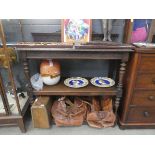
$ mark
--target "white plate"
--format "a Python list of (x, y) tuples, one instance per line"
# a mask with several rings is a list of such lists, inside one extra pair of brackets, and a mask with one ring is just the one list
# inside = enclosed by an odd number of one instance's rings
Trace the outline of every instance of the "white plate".
[(140, 42), (136, 42), (138, 43), (133, 43), (133, 45), (135, 45), (139, 47), (153, 48), (155, 48), (155, 43), (150, 43)]
[(90, 81), (94, 86), (101, 87), (113, 87), (111, 86), (115, 85), (115, 81), (113, 79), (105, 77), (95, 77), (90, 80)]
[(88, 81), (87, 79), (80, 77), (70, 77), (72, 78), (67, 78), (64, 82), (65, 85), (72, 88), (79, 88), (87, 86), (89, 82)]

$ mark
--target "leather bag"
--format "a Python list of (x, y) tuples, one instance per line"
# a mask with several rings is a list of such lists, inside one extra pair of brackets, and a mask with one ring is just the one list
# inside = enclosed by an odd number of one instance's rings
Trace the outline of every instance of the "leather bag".
[(87, 121), (89, 125), (90, 126), (96, 128), (104, 128), (114, 126), (115, 120), (116, 118), (114, 113), (113, 112), (112, 103), (112, 99), (108, 98), (105, 98), (101, 100), (101, 104), (100, 104), (98, 99), (95, 97), (93, 97), (92, 101), (92, 105), (91, 103), (89, 110), (88, 108), (87, 117)]
[(51, 110), (56, 126), (79, 126), (83, 124), (84, 119), (86, 119), (87, 107), (86, 103), (81, 99), (77, 97), (74, 98), (74, 103), (71, 102), (68, 98), (64, 97), (63, 97), (61, 98), (60, 98), (53, 103), (52, 110)]

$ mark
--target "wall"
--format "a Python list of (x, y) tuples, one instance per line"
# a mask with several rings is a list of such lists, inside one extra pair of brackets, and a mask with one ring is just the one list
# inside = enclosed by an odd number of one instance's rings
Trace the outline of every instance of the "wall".
[[(35, 19), (27, 19), (19, 20), (13, 19), (15, 20), (3, 20), (3, 24), (5, 28), (6, 36), (8, 42), (13, 42), (22, 41), (33, 41), (33, 33), (49, 33), (60, 32), (61, 30), (61, 20), (59, 19), (39, 19), (41, 20)], [(124, 23), (125, 25), (124, 20), (120, 19), (116, 19), (118, 20), (113, 20), (113, 25), (112, 34), (118, 34), (118, 38), (115, 39), (115, 41), (120, 42), (122, 41), (123, 35)], [(93, 33), (102, 34), (102, 25), (101, 20), (97, 19), (93, 19), (92, 24), (92, 29)], [(23, 33), (23, 37), (22, 39), (21, 26), (22, 28)]]

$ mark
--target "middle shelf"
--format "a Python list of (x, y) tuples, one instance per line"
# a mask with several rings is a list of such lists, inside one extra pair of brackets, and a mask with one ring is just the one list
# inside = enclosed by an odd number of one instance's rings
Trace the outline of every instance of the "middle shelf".
[(108, 95), (115, 96), (117, 93), (118, 92), (116, 87), (115, 86), (107, 88), (102, 88), (94, 86), (90, 83), (85, 87), (81, 88), (70, 88), (64, 85), (64, 79), (63, 79), (56, 85), (50, 86), (44, 85), (43, 89), (39, 91), (33, 90), (34, 95), (60, 95), (77, 96), (91, 96)]

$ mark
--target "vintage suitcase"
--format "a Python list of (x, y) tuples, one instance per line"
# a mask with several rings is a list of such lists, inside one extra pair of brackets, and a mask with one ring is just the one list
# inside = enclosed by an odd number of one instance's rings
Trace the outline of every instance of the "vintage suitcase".
[(52, 117), (50, 112), (52, 104), (51, 102), (52, 102), (50, 98), (51, 97), (40, 97), (36, 99), (33, 104), (31, 108), (32, 121), (33, 123), (34, 128), (50, 128)]

